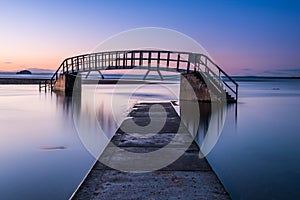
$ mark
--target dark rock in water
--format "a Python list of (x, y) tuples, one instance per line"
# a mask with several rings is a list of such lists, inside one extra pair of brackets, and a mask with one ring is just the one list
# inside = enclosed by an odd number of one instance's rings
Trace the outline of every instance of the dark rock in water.
[(40, 147), (40, 150), (62, 150), (67, 148), (63, 146), (49, 146), (47, 147)]
[(31, 71), (27, 70), (22, 70), (16, 73), (17, 74), (32, 74)]
[(280, 88), (272, 88), (272, 90), (280, 90)]

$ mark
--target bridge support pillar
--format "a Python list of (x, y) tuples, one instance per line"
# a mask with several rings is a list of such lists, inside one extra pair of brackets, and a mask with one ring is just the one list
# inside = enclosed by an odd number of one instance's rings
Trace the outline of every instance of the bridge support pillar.
[(81, 78), (80, 74), (76, 73), (71, 73), (73, 74), (61, 74), (58, 79), (55, 83), (54, 88), (53, 86), (53, 91), (58, 92), (64, 93), (66, 95), (72, 95), (73, 93), (73, 91), (79, 94), (81, 93)]
[(211, 98), (210, 93), (205, 83), (196, 77), (195, 76), (193, 73), (188, 73), (190, 74), (183, 74), (181, 75), (180, 84), (180, 100), (187, 101), (194, 101), (211, 102)]

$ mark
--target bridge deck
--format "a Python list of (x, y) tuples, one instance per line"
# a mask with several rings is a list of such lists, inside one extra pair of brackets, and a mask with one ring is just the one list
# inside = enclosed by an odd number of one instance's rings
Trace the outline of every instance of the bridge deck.
[[(127, 173), (116, 170), (106, 166), (98, 162), (94, 165), (87, 177), (77, 191), (73, 195), (72, 199), (168, 199), (230, 199), (224, 188), (211, 168), (205, 158), (199, 159), (199, 149), (194, 140), (189, 147), (180, 158), (173, 163), (157, 171), (142, 173)], [(188, 137), (192, 140), (191, 136), (183, 125), (180, 125), (180, 119), (173, 107), (171, 103), (161, 103), (167, 112), (167, 121), (161, 131), (153, 137), (145, 138), (134, 137), (130, 134), (125, 134), (120, 128), (116, 133), (111, 142), (118, 147), (131, 152), (148, 152), (156, 150), (163, 147), (169, 143), (179, 129), (183, 132), (183, 137)], [(109, 160), (110, 165), (115, 166), (114, 162), (122, 161), (123, 162), (135, 162), (136, 157), (129, 157), (125, 156), (118, 150), (111, 151), (112, 146), (108, 145), (99, 160)], [(144, 103), (139, 105), (128, 115), (134, 118), (135, 123), (145, 124), (149, 119), (147, 111), (151, 105), (150, 103)], [(160, 120), (159, 113), (151, 120)], [(178, 150), (178, 148), (170, 148), (171, 154)], [(180, 146), (180, 142), (188, 140), (184, 140), (176, 141)], [(121, 126), (126, 123), (126, 119)], [(161, 159), (164, 159), (163, 154)], [(148, 163), (151, 164), (151, 159)]]

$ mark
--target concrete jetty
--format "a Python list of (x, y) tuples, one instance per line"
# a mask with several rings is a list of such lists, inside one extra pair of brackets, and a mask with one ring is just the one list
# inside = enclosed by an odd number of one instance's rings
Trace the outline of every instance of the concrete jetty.
[[(153, 103), (144, 103), (136, 104), (134, 108), (129, 115), (130, 119), (126, 118), (111, 140), (111, 142), (106, 148), (85, 179), (74, 193), (71, 199), (231, 199), (228, 194), (205, 158), (199, 158), (199, 148), (185, 126), (180, 122), (180, 118), (177, 114), (171, 103), (166, 102), (158, 104), (166, 110), (166, 121), (162, 129), (154, 135), (145, 136), (145, 132), (142, 133), (137, 130), (130, 130), (124, 131), (122, 126), (128, 126), (128, 120), (133, 120), (137, 124), (141, 126), (145, 126), (149, 124), (150, 118), (148, 112)], [(150, 160), (144, 164), (146, 168), (158, 163), (175, 155), (180, 151), (184, 150), (176, 161), (160, 169), (141, 173), (123, 172), (132, 170), (132, 168), (127, 170), (126, 164), (130, 163), (137, 167), (132, 171), (139, 172), (140, 166), (137, 160), (145, 155), (145, 153), (154, 152), (162, 148), (168, 148), (168, 154), (163, 154), (156, 161)], [(160, 112), (151, 116), (151, 121), (161, 121), (162, 116)], [(123, 149), (127, 152), (132, 152), (134, 156), (125, 156)], [(167, 146), (172, 141), (173, 147)], [(126, 169), (122, 171), (116, 170), (120, 168)], [(184, 147), (188, 144), (187, 148)]]

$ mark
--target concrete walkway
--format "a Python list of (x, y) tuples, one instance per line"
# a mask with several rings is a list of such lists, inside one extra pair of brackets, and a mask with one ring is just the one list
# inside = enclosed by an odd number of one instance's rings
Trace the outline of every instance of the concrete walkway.
[[(128, 119), (124, 121), (101, 156), (99, 160), (111, 166), (109, 167), (98, 161), (94, 166), (80, 187), (74, 194), (73, 199), (174, 199), (231, 199), (213, 171), (205, 158), (199, 159), (199, 149), (184, 125), (180, 123), (180, 119), (173, 107), (170, 103), (158, 103), (166, 110), (167, 116), (167, 120), (164, 126), (157, 134), (147, 137), (139, 130), (128, 130)], [(179, 153), (184, 149), (183, 154), (174, 162), (158, 170), (144, 173), (137, 173), (123, 172), (115, 169), (127, 169), (128, 162), (137, 168), (132, 170), (138, 172), (141, 167), (138, 160), (143, 158), (147, 153), (157, 151), (163, 147), (168, 149), (169, 154), (163, 154), (155, 162), (151, 160), (146, 163), (142, 163), (149, 168), (154, 167), (159, 161), (163, 161)], [(150, 121), (148, 113), (149, 109), (153, 103), (142, 103), (137, 105), (129, 115), (135, 123), (145, 127)], [(161, 113), (157, 113), (152, 116), (152, 122), (160, 122), (162, 117)], [(125, 156), (123, 150), (135, 153), (134, 156)], [(122, 126), (127, 126), (126, 134), (122, 129)], [(167, 146), (172, 141), (173, 147), (167, 147)], [(129, 166), (127, 171), (132, 171)], [(188, 149), (184, 148), (188, 143)], [(119, 147), (115, 149), (114, 145)]]

